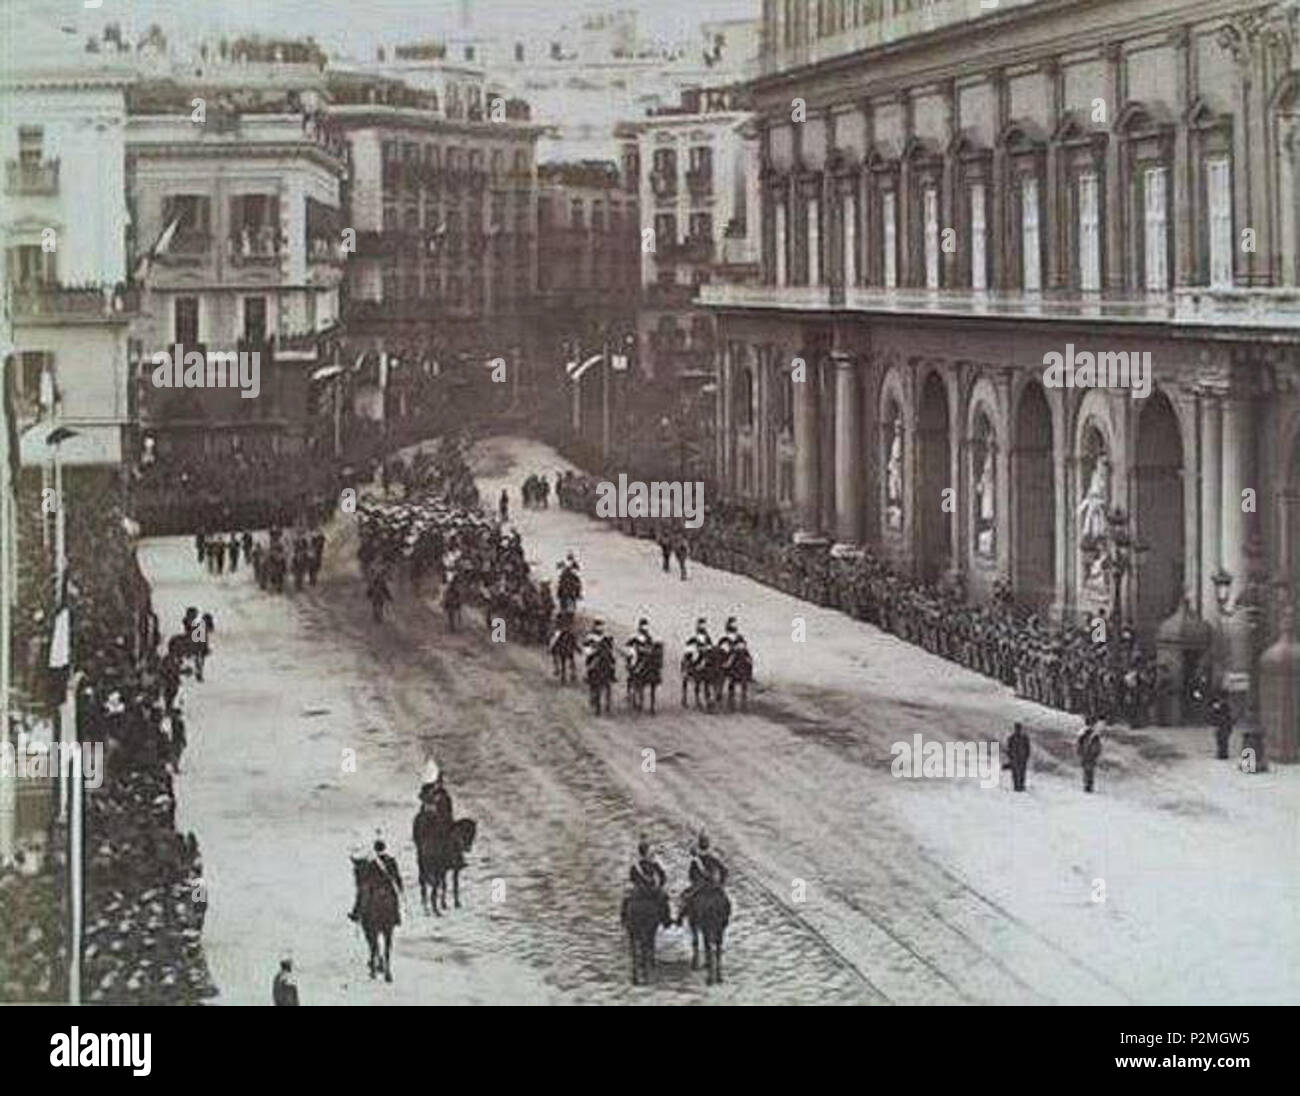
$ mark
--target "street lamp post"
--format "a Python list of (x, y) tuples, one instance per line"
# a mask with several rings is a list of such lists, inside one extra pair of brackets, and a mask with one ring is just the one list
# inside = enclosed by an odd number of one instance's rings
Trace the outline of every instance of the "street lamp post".
[(77, 677), (72, 666), (72, 624), (67, 600), (66, 507), (60, 449), (63, 442), (77, 436), (77, 431), (59, 425), (46, 436), (46, 446), (52, 450), (54, 469), (56, 517), (56, 598), (58, 606), (50, 662), (52, 669), (64, 653), (56, 648), (66, 644), (66, 663), (61, 667), (66, 674), (65, 693), (59, 708), (58, 763), (60, 795), (60, 820), (67, 824), (67, 901), (69, 924), (68, 998), (70, 1004), (79, 1004), (81, 993), (81, 954), (84, 923), (84, 787), (80, 762), (76, 702)]
[[(1257, 529), (1248, 538), (1244, 552), (1246, 573), (1242, 587), (1233, 604), (1228, 604), (1234, 576), (1221, 565), (1211, 577), (1221, 618), (1230, 619), (1240, 614), (1246, 624), (1247, 646), (1246, 692), (1247, 699), (1243, 730), (1243, 750), (1253, 750), (1255, 772), (1267, 771), (1264, 740), (1259, 717), (1259, 684), (1258, 665), (1263, 627), (1265, 591), (1272, 577), (1265, 562), (1263, 546)], [(1229, 691), (1241, 691), (1239, 683), (1231, 673), (1225, 676)]]

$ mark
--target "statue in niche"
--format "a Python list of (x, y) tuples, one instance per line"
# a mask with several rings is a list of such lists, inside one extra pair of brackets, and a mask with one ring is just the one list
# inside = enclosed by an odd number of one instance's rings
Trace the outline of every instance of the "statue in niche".
[(892, 423), (892, 435), (887, 463), (887, 478), (886, 522), (890, 529), (901, 530), (903, 525), (903, 428), (901, 412), (895, 407)]
[(1078, 507), (1080, 547), (1085, 563), (1085, 585), (1103, 591), (1106, 586), (1106, 542), (1110, 504), (1110, 461), (1102, 451), (1095, 459), (1087, 489)]
[(982, 443), (983, 453), (982, 467), (975, 485), (975, 493), (977, 502), (976, 513), (976, 552), (982, 556), (991, 557), (994, 553), (996, 521), (996, 476), (994, 462), (994, 448), (989, 439), (985, 438)]

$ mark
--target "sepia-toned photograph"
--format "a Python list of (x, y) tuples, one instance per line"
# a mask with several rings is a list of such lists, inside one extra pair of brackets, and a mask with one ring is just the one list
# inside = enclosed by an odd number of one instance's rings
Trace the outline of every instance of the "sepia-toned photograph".
[[(47, 1020), (36, 1066), (108, 1066), (148, 1075), (150, 1049), (186, 1030), (127, 1006), (787, 1005), (1097, 1006), (1097, 1069), (1250, 1070), (1253, 1007), (1300, 1001), (1300, 0), (0, 0), (3, 427), (0, 450), (0, 1004), (83, 1006)], [(1184, 1006), (1211, 1006), (1214, 1029), (1178, 1018)]]

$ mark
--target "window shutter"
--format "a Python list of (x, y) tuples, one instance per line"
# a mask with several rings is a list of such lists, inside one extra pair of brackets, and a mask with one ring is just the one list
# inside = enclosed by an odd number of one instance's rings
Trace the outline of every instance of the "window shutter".
[(1144, 244), (1145, 282), (1147, 291), (1161, 292), (1167, 289), (1167, 232), (1165, 192), (1166, 171), (1162, 166), (1145, 170), (1145, 239)]
[(985, 214), (985, 189), (983, 184), (973, 184), (970, 190), (971, 212), (971, 287), (976, 290), (985, 290), (987, 285), (986, 231)]
[(1230, 170), (1230, 161), (1225, 158), (1218, 158), (1207, 162), (1207, 198), (1209, 225), (1209, 268), (1210, 286), (1218, 288), (1233, 286), (1233, 239)]
[(882, 215), (884, 263), (884, 284), (886, 288), (895, 288), (897, 284), (896, 245), (896, 228), (895, 209), (896, 197), (893, 192), (887, 192), (882, 195)]
[(1085, 291), (1098, 291), (1100, 287), (1100, 258), (1098, 192), (1097, 177), (1094, 173), (1080, 176), (1078, 183), (1079, 205), (1079, 272), (1080, 288)]
[(924, 235), (926, 286), (932, 289), (939, 287), (939, 247), (938, 196), (937, 189), (928, 186), (924, 191)]
[(1028, 292), (1038, 292), (1041, 288), (1041, 257), (1040, 252), (1038, 184), (1037, 178), (1028, 178), (1023, 181), (1021, 190), (1022, 206), (1022, 249), (1023, 289)]

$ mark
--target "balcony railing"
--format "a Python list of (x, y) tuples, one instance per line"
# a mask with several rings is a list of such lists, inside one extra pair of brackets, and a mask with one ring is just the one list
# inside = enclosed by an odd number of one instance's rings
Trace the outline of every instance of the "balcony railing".
[(707, 237), (688, 237), (681, 241), (659, 246), (658, 255), (662, 260), (685, 262), (707, 262), (712, 260), (714, 252), (714, 244), (712, 239)]
[(35, 285), (31, 286), (15, 286), (12, 296), (14, 316), (17, 322), (125, 320), (139, 310), (139, 293), (135, 288), (106, 286), (65, 287), (54, 285)]
[(1182, 288), (1169, 293), (1087, 293), (1071, 290), (1038, 293), (911, 288), (888, 289), (871, 287), (779, 286), (752, 284), (714, 283), (700, 287), (698, 305), (708, 307), (794, 311), (844, 311), (990, 317), (1165, 323), (1187, 325), (1261, 327), (1300, 330), (1300, 288)]
[(6, 166), (6, 193), (11, 196), (55, 195), (58, 191), (59, 181), (59, 160), (54, 160), (31, 163), (9, 160)]
[(831, 58), (892, 43), (949, 26), (999, 14), (1010, 8), (1031, 4), (1037, 0), (871, 0), (867, 0), (868, 19), (860, 25), (807, 42), (778, 47), (762, 54), (759, 61), (760, 76), (765, 76), (825, 61)]
[(278, 260), (280, 251), (280, 242), (278, 234), (274, 228), (262, 227), (247, 234), (237, 233), (228, 239), (228, 255), (234, 265), (272, 265)]

